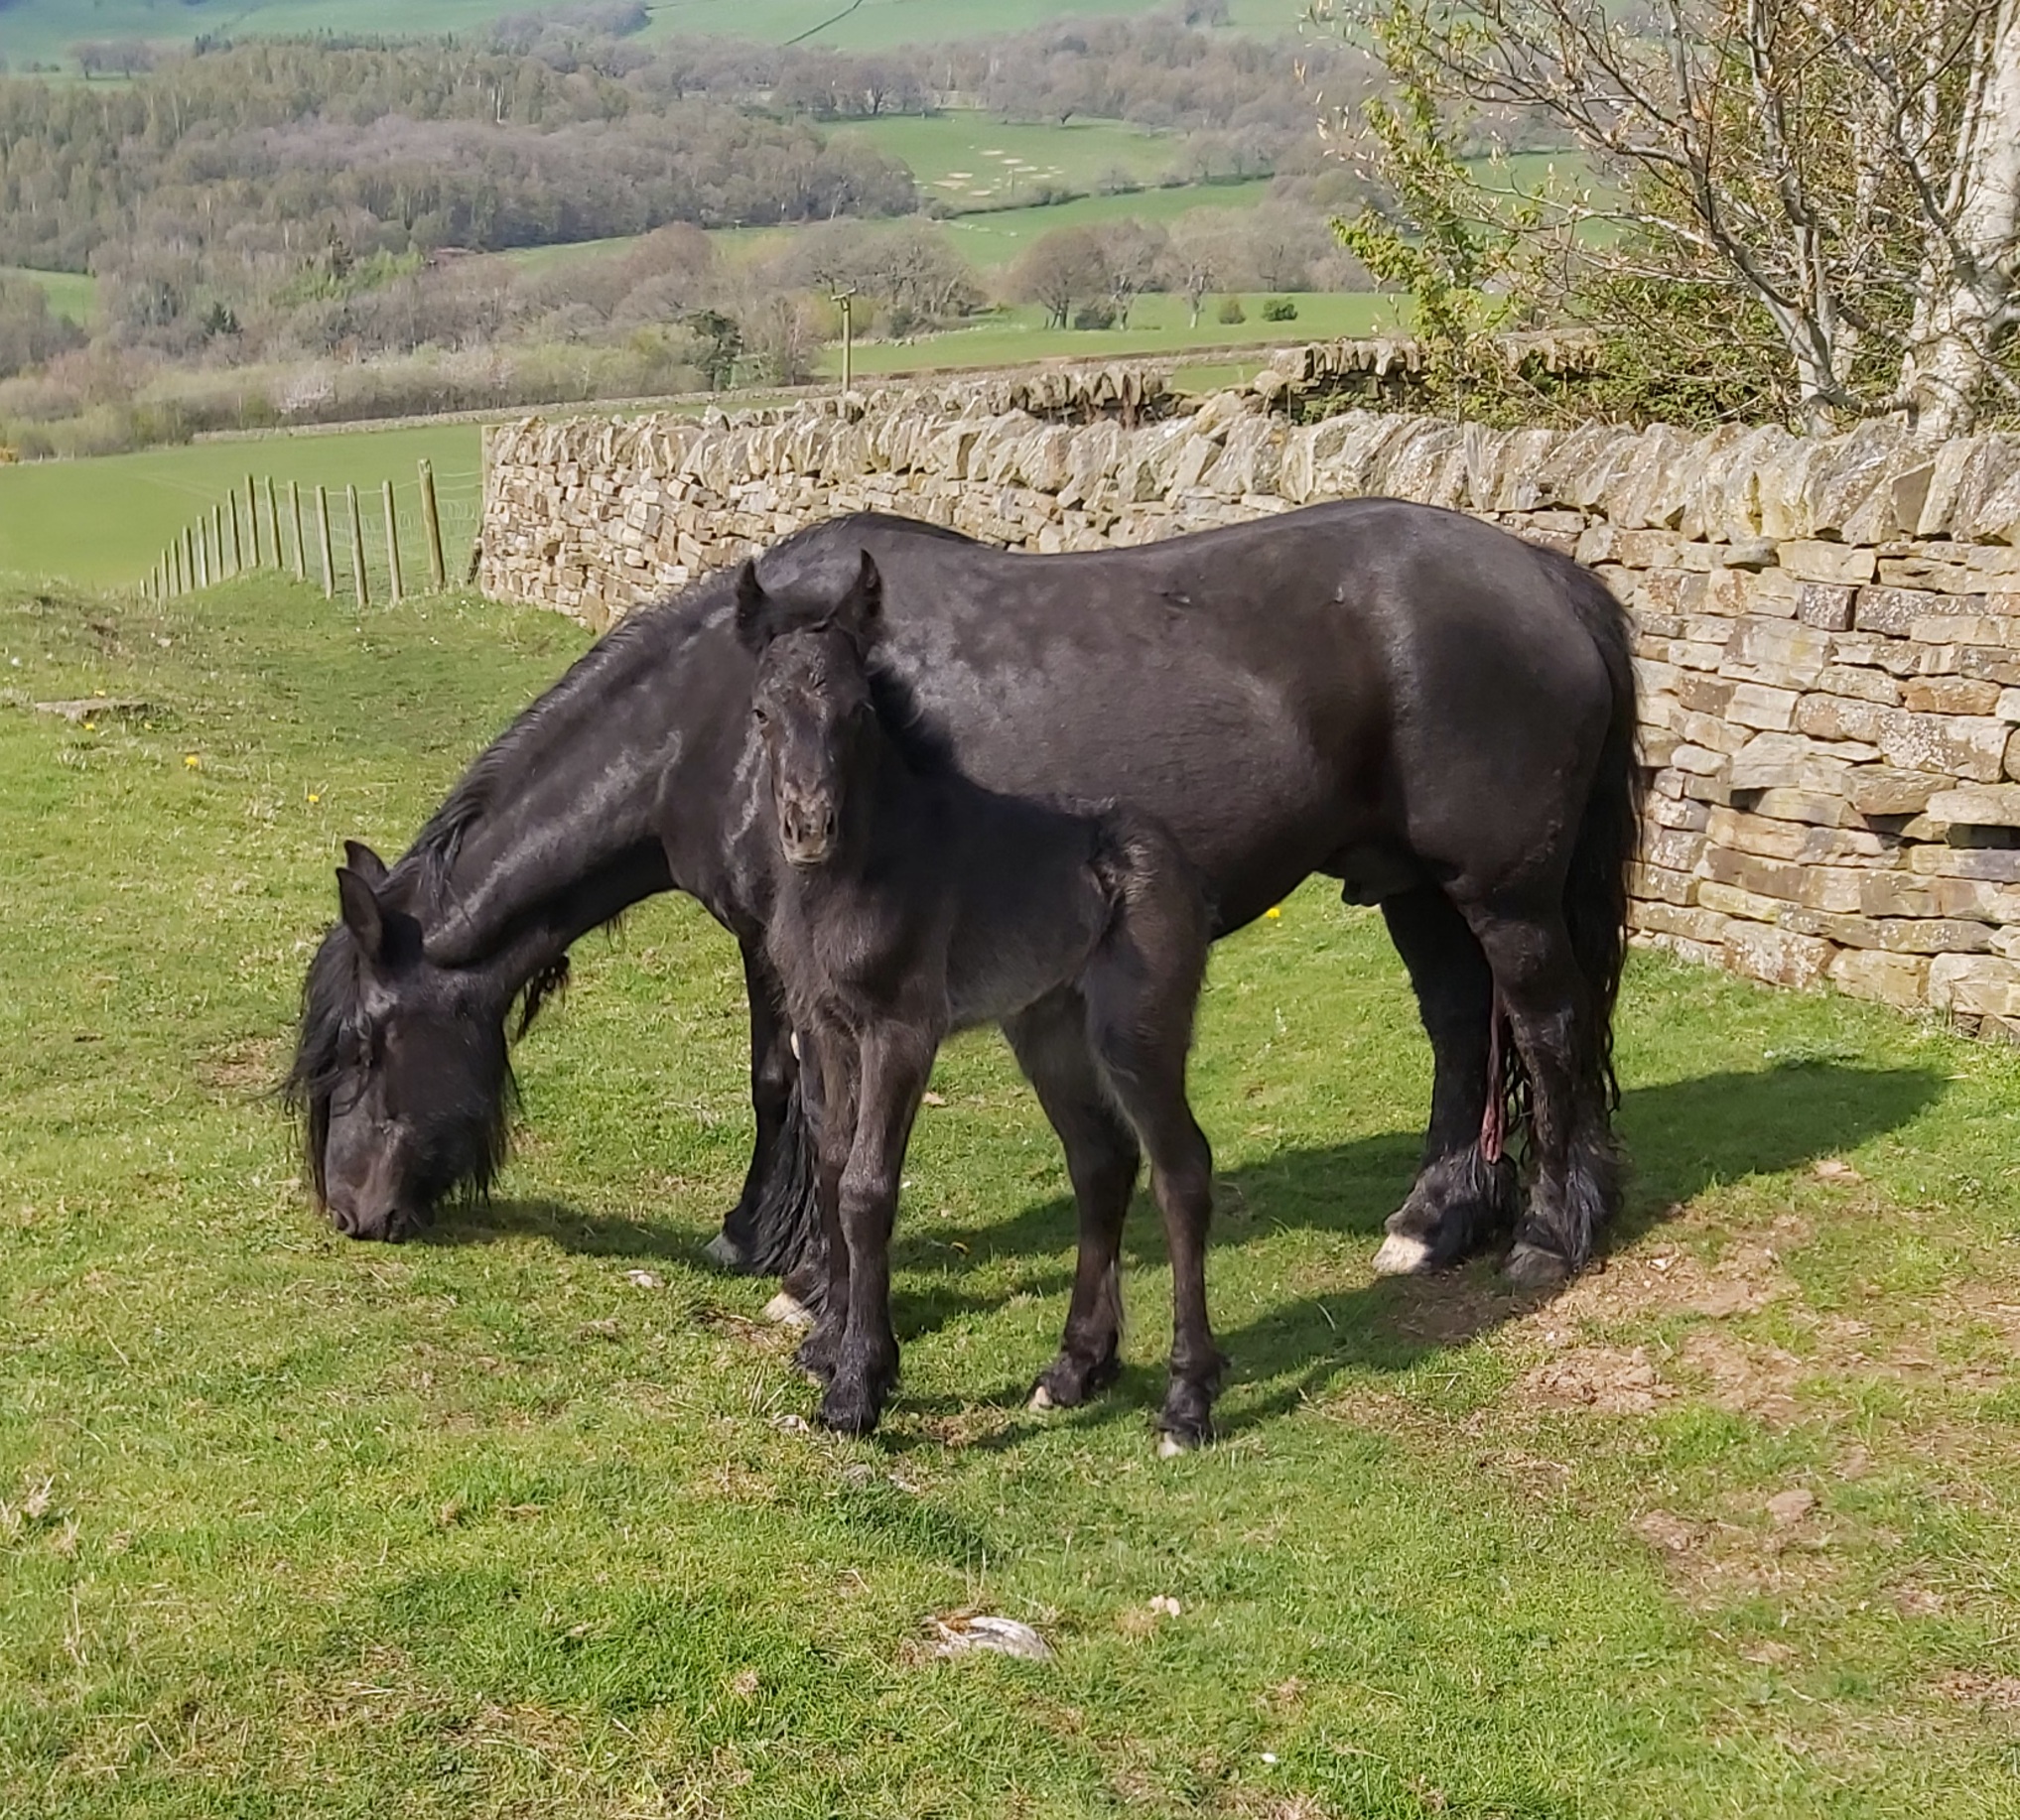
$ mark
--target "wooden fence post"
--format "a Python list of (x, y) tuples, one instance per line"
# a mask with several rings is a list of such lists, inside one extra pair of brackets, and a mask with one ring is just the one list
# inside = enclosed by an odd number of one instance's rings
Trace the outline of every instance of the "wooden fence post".
[(403, 599), (403, 579), (400, 559), (395, 498), (393, 483), (388, 479), (382, 483), (382, 491), (389, 579), (390, 601), (398, 605)]
[(422, 516), (426, 539), (431, 586), (434, 591), (442, 591), (448, 584), (439, 515), (438, 501), (431, 461), (425, 458), (419, 462), (419, 478)]
[(290, 480), (291, 513), (293, 522), (295, 553), (295, 573), (298, 581), (306, 581), (308, 572), (300, 484), (298, 480)]
[(214, 533), (211, 518), (207, 515), (200, 520), (198, 549), (199, 586), (207, 589), (211, 583), (212, 564), (211, 545)]
[(187, 586), (192, 589), (198, 585), (195, 552), (191, 528), (186, 525), (181, 535), (181, 545), (183, 556), (183, 564)]
[(246, 509), (248, 525), (248, 538), (247, 547), (249, 558), (248, 567), (256, 570), (262, 566), (262, 548), (258, 518), (257, 497), (253, 476), (248, 473), (245, 477)]
[(355, 595), (357, 604), (361, 609), (370, 606), (369, 591), (365, 566), (365, 550), (357, 489), (354, 484), (346, 487)]
[(245, 566), (237, 495), (235, 489), (228, 492), (231, 575), (241, 574)]
[(276, 570), (282, 569), (285, 562), (274, 480), (269, 475), (263, 480), (271, 538), (272, 563)]
[(324, 590), (327, 599), (335, 599), (335, 568), (331, 520), (327, 488), (319, 484), (317, 488), (317, 506)]

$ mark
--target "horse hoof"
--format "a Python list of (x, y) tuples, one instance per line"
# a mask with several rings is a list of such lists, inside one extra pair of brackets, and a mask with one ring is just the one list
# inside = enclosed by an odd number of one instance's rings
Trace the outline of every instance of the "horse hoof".
[(721, 1232), (704, 1246), (705, 1255), (712, 1261), (726, 1270), (737, 1271), (742, 1268), (746, 1260), (744, 1251), (726, 1232)]
[(1198, 1443), (1183, 1439), (1167, 1431), (1160, 1434), (1156, 1451), (1159, 1460), (1172, 1460), (1194, 1451)]
[(1051, 1393), (1042, 1382), (1034, 1387), (1027, 1404), (1028, 1410), (1040, 1413), (1050, 1412), (1059, 1407)]
[(1560, 1285), (1573, 1274), (1571, 1264), (1560, 1254), (1548, 1248), (1522, 1240), (1513, 1247), (1503, 1267), (1504, 1277), (1515, 1287), (1525, 1289), (1543, 1289)]
[(1405, 1234), (1391, 1233), (1386, 1235), (1373, 1260), (1373, 1272), (1379, 1276), (1399, 1276), (1428, 1273), (1432, 1266), (1432, 1249), (1421, 1239)]
[(792, 1329), (811, 1329), (815, 1324), (813, 1313), (789, 1293), (781, 1290), (771, 1298), (762, 1311), (762, 1318), (777, 1325)]

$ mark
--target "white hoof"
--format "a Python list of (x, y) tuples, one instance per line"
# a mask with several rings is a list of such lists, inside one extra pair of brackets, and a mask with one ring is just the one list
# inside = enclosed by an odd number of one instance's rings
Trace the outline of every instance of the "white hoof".
[(716, 1264), (726, 1269), (737, 1269), (743, 1263), (744, 1257), (741, 1250), (727, 1233), (720, 1233), (704, 1246), (705, 1254)]
[(1373, 1260), (1374, 1273), (1381, 1276), (1396, 1276), (1422, 1273), (1428, 1267), (1430, 1248), (1419, 1238), (1393, 1233), (1386, 1235)]
[(1157, 1447), (1157, 1457), (1161, 1460), (1170, 1460), (1184, 1455), (1192, 1451), (1187, 1446), (1167, 1433), (1160, 1435)]
[(1029, 1411), (1042, 1413), (1051, 1411), (1058, 1407), (1050, 1393), (1042, 1383), (1034, 1388), (1027, 1404)]
[(780, 1291), (771, 1298), (762, 1311), (764, 1319), (780, 1326), (799, 1329), (811, 1329), (815, 1324), (815, 1316), (796, 1298), (784, 1291)]

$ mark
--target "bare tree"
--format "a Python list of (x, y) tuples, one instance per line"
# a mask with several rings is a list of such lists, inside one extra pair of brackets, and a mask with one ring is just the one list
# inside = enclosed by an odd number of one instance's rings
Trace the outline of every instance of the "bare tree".
[[(2020, 390), (1996, 355), (2016, 322), (2016, 230), (2020, 230), (2020, 0), (1654, 0), (1642, 19), (1587, 0), (1384, 0), (1374, 26), (1386, 62), (1406, 92), (1548, 118), (1597, 161), (1605, 181), (1587, 190), (1556, 188), (1523, 197), (1534, 230), (1553, 234), (1584, 263), (1636, 280), (1731, 283), (1773, 325), (1812, 428), (1875, 409), (1900, 412), (1931, 437), (1966, 430), (1988, 385)], [(1509, 219), (1507, 196), (1484, 211)]]
[(1104, 292), (1104, 262), (1101, 236), (1087, 226), (1053, 229), (1033, 240), (1016, 262), (1010, 278), (1013, 296), (1042, 305), (1047, 310), (1050, 326), (1066, 327), (1075, 302)]
[(1126, 328), (1137, 295), (1159, 284), (1165, 267), (1168, 232), (1161, 224), (1122, 218), (1107, 225), (1097, 237), (1100, 281), (1118, 325)]

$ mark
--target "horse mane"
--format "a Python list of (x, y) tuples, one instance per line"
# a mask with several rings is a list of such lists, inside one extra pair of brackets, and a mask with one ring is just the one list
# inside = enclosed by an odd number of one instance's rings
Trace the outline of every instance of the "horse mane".
[[(622, 622), (576, 661), (558, 682), (522, 712), (467, 769), (389, 873), (388, 885), (415, 911), (439, 912), (452, 897), (454, 868), (466, 839), (492, 811), (501, 792), (554, 722), (570, 715), (585, 697), (603, 688), (611, 672), (639, 661), (657, 661), (663, 648), (692, 635), (728, 598), (728, 576), (715, 575)], [(333, 1098), (344, 1075), (341, 1053), (345, 1034), (361, 1025), (361, 961), (349, 930), (339, 921), (328, 928), (304, 978), (293, 1058), (276, 1091), (298, 1125), (307, 1175), (319, 1205), (326, 1203), (325, 1158)], [(470, 1041), (497, 1042), (497, 1092), (488, 1105), (461, 1109), (478, 1113), (481, 1139), (461, 1176), (479, 1197), (485, 1194), (507, 1154), (517, 1089), (502, 1028), (493, 1036), (472, 1028)], [(570, 974), (565, 953), (537, 970), (516, 994), (517, 1018), (512, 1040), (523, 1038), (545, 1005), (564, 993)]]

